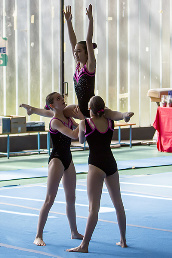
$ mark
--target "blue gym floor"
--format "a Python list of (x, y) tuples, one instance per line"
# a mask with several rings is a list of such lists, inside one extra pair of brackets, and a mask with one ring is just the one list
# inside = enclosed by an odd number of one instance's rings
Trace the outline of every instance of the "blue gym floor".
[[(117, 222), (116, 215), (109, 196), (106, 187), (104, 186), (101, 202), (101, 206), (98, 223), (91, 240), (88, 254), (76, 253), (67, 253), (66, 249), (78, 246), (81, 240), (70, 240), (70, 231), (67, 219), (65, 213), (65, 204), (64, 191), (62, 185), (60, 185), (56, 200), (50, 212), (48, 220), (45, 227), (44, 234), (45, 247), (39, 247), (33, 244), (33, 241), (36, 233), (39, 211), (43, 203), (46, 192), (46, 183), (41, 183), (37, 184), (6, 187), (0, 187), (0, 257), (6, 258), (17, 257), (67, 257), (71, 258), (76, 257), (97, 257), (102, 258), (107, 257), (118, 257), (122, 258), (129, 257), (145, 258), (149, 257), (154, 258), (168, 258), (172, 257), (172, 171), (170, 172), (148, 175), (121, 175), (120, 178), (121, 189), (124, 206), (126, 211), (127, 225), (127, 243), (129, 247), (124, 249), (114, 244), (119, 241), (120, 237)], [(77, 179), (76, 200), (77, 223), (79, 232), (84, 234), (88, 213), (88, 202), (86, 188), (86, 179)]]

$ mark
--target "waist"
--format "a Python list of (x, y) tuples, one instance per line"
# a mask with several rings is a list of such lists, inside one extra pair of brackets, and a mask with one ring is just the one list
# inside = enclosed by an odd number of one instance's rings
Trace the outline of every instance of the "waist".
[(109, 155), (109, 153), (112, 153), (110, 146), (96, 146), (95, 144), (90, 146), (89, 147), (90, 153), (96, 153), (94, 154), (98, 153), (102, 155)]

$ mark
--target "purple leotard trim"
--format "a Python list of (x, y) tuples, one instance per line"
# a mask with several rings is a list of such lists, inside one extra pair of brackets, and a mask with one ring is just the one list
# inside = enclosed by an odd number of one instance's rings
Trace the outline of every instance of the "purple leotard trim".
[[(86, 136), (84, 137), (86, 137), (94, 132), (96, 128), (94, 124), (93, 122), (94, 128), (91, 126), (90, 121), (91, 120), (92, 123), (92, 120), (91, 119), (87, 119), (86, 119), (89, 125), (92, 130), (90, 133), (84, 135)], [(86, 133), (86, 126), (85, 128), (85, 133)]]
[[(86, 137), (91, 134), (96, 130), (100, 133), (103, 134), (105, 134), (108, 130), (109, 129), (113, 131), (115, 130), (113, 129), (112, 128), (111, 120), (108, 119), (108, 126), (105, 132), (103, 132), (99, 131), (94, 123), (91, 118), (90, 119), (86, 119), (89, 125), (92, 130), (91, 132), (85, 135), (85, 137)], [(92, 123), (94, 127), (94, 128), (91, 126), (91, 124)], [(86, 132), (86, 127), (85, 129), (85, 134)], [(90, 120), (91, 122), (90, 124)]]
[(78, 69), (80, 65), (80, 63), (78, 63), (76, 67), (75, 73), (74, 76), (75, 80), (76, 78), (77, 84), (79, 80), (84, 74), (88, 74), (87, 75), (92, 77), (95, 76), (95, 71), (92, 73), (88, 71), (86, 65), (84, 65), (84, 66), (79, 72)]
[(56, 119), (60, 121), (66, 126), (70, 128), (71, 128), (71, 127), (73, 124), (72, 120), (70, 118), (68, 119), (68, 123), (65, 122), (59, 119), (60, 118), (53, 117), (50, 121), (50, 127), (49, 132), (55, 134), (59, 133), (59, 131), (58, 130), (54, 130), (51, 128), (51, 124), (52, 120)]

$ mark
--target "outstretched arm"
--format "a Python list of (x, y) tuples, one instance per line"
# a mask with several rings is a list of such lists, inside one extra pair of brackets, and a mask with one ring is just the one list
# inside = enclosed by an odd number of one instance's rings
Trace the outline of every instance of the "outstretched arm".
[(111, 109), (106, 108), (104, 113), (105, 117), (115, 121), (123, 120), (123, 118), (125, 122), (129, 122), (130, 118), (135, 114), (132, 112), (124, 112), (124, 113), (116, 111), (112, 111)]
[(92, 5), (90, 4), (88, 8), (87, 10), (86, 8), (86, 15), (87, 15), (89, 20), (87, 36), (86, 40), (87, 48), (88, 55), (87, 68), (89, 72), (93, 72), (95, 71), (96, 63), (94, 52), (92, 40), (93, 34), (93, 20), (92, 9)]
[(41, 116), (48, 117), (53, 117), (54, 114), (52, 110), (47, 110), (38, 108), (25, 104), (21, 104), (20, 107), (22, 107), (26, 109), (28, 115), (36, 114)]
[[(48, 117), (53, 117), (54, 115), (53, 111), (51, 110), (42, 109), (38, 108), (25, 104), (21, 104), (20, 107), (22, 107), (26, 109), (28, 115), (36, 114), (41, 116)], [(76, 105), (69, 105), (67, 106), (66, 106), (63, 112), (66, 117), (73, 117), (77, 119), (81, 119), (80, 120), (84, 119), (84, 115), (81, 112), (78, 106)]]
[(66, 11), (64, 11), (64, 15), (67, 22), (67, 23), (69, 38), (71, 44), (73, 55), (74, 53), (74, 49), (77, 42), (76, 36), (74, 31), (72, 23), (72, 19), (71, 6), (66, 6)]

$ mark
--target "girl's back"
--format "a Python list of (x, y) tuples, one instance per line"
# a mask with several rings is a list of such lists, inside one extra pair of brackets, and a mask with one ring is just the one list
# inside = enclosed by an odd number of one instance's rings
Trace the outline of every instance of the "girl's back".
[(114, 127), (114, 122), (111, 120), (110, 120), (103, 117), (102, 118), (96, 119), (92, 118), (88, 119), (85, 119), (86, 130), (85, 135), (87, 139), (88, 145), (89, 143), (90, 152), (92, 152), (96, 154), (98, 151), (99, 155), (101, 153), (105, 154), (108, 150), (108, 152), (110, 151), (111, 153), (110, 144), (112, 139)]

